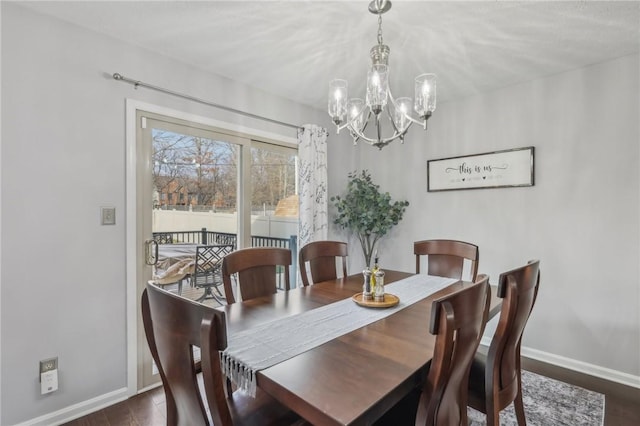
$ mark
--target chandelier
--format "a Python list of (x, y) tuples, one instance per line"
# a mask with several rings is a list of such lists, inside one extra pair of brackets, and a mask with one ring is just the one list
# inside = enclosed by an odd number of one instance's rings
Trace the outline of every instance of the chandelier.
[[(390, 48), (383, 43), (382, 28), (382, 15), (391, 9), (391, 0), (373, 0), (368, 7), (369, 12), (378, 15), (378, 29), (377, 38), (378, 44), (371, 48), (370, 53), (372, 64), (367, 76), (365, 100), (358, 98), (348, 98), (348, 84), (346, 80), (338, 79), (332, 80), (329, 85), (328, 112), (336, 126), (338, 133), (346, 127), (353, 138), (354, 146), (360, 139), (380, 149), (398, 138), (403, 144), (405, 134), (413, 123), (420, 125), (426, 130), (428, 120), (436, 107), (436, 74), (422, 74), (415, 78), (415, 100), (412, 105), (419, 118), (415, 118), (411, 116), (412, 99), (408, 97), (393, 98), (389, 85), (389, 72), (388, 61)], [(383, 136), (381, 117), (385, 111), (393, 131), (387, 130), (387, 136)], [(368, 131), (369, 137), (365, 133), (367, 127), (374, 129)]]

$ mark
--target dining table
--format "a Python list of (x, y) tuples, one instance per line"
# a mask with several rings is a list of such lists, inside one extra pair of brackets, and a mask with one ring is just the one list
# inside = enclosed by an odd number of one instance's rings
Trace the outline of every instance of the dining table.
[[(429, 361), (433, 358), (435, 336), (428, 333), (432, 304), (434, 300), (470, 286), (473, 282), (452, 280), (451, 284), (422, 299), (394, 311), (385, 317), (338, 336), (269, 367), (257, 371), (255, 378), (257, 387), (275, 398), (314, 425), (360, 425), (371, 424), (423, 381)], [(301, 314), (348, 299), (362, 291), (363, 274), (356, 274), (219, 307), (226, 312), (227, 332), (230, 342), (235, 334), (283, 320), (293, 324)], [(417, 274), (398, 271), (385, 270), (385, 284), (396, 282), (398, 286)], [(502, 300), (496, 296), (496, 288), (492, 286), (489, 317), (495, 316), (500, 310)], [(357, 305), (359, 309), (380, 309)], [(347, 322), (351, 319), (347, 317), (341, 321)]]

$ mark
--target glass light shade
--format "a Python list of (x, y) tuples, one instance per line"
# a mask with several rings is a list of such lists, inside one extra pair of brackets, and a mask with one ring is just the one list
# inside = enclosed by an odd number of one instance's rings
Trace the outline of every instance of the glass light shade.
[(395, 109), (393, 115), (393, 119), (396, 127), (399, 131), (403, 131), (409, 126), (410, 122), (408, 117), (411, 112), (412, 99), (407, 97), (402, 97), (395, 100)]
[(347, 104), (347, 108), (348, 120), (351, 124), (351, 126), (360, 130), (364, 127), (365, 117), (364, 111), (365, 105), (364, 101), (359, 98), (351, 98)]
[(424, 117), (436, 110), (436, 74), (422, 74), (415, 78), (415, 100), (414, 109), (419, 116)]
[(334, 79), (329, 83), (328, 104), (328, 113), (336, 124), (343, 122), (347, 107), (348, 93), (348, 84), (346, 80), (338, 79)]
[(379, 114), (387, 103), (388, 83), (388, 67), (383, 64), (374, 64), (371, 68), (367, 76), (367, 82), (366, 103), (375, 114)]

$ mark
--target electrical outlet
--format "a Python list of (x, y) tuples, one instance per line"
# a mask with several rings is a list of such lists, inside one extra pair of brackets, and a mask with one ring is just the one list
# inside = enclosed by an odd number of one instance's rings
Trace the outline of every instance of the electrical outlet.
[(50, 393), (58, 389), (58, 357), (52, 358), (40, 361), (40, 372), (41, 394), (45, 394)]
[(116, 212), (115, 207), (101, 207), (101, 224), (104, 225), (115, 225), (116, 221)]
[(40, 361), (40, 372), (41, 374), (49, 371), (56, 370), (57, 370), (58, 362), (58, 357), (53, 357), (55, 358), (51, 358)]

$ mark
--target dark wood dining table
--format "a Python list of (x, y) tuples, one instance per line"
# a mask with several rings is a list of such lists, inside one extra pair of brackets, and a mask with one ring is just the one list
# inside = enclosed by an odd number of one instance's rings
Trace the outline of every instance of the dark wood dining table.
[[(277, 399), (314, 425), (352, 425), (371, 424), (412, 390), (422, 379), (427, 364), (433, 356), (435, 337), (428, 332), (432, 301), (468, 286), (471, 282), (459, 281), (426, 298), (391, 315), (341, 336), (257, 373), (257, 386)], [(226, 311), (228, 333), (231, 334), (274, 319), (289, 316), (351, 297), (362, 290), (363, 276), (359, 274), (295, 289), (217, 308)], [(499, 312), (502, 299), (496, 297), (496, 287), (491, 289), (490, 318)], [(386, 270), (385, 285), (415, 274)]]

